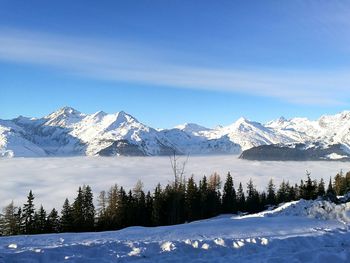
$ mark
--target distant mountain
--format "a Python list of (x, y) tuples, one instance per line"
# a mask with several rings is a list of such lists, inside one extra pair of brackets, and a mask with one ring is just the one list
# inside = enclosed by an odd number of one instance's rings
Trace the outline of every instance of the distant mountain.
[(135, 156), (151, 156), (168, 155), (172, 153), (197, 155), (208, 154), (241, 154), (241, 158), (254, 159), (282, 159), (287, 155), (280, 154), (296, 147), (303, 153), (311, 154), (311, 150), (305, 151), (317, 145), (316, 149), (329, 149), (318, 159), (344, 159), (350, 156), (350, 112), (344, 112), (330, 116), (322, 116), (319, 120), (313, 121), (303, 118), (295, 118), (288, 120), (282, 117), (280, 119), (263, 124), (242, 118), (228, 126), (221, 126), (211, 129), (192, 123), (183, 124), (171, 129), (154, 129), (140, 122), (134, 117), (122, 111), (114, 114), (108, 114), (102, 111), (91, 114), (84, 114), (70, 107), (64, 107), (42, 118), (34, 118), (20, 117), (10, 120), (0, 120), (0, 156), (7, 157), (70, 156), (89, 155), (112, 156), (118, 155)]

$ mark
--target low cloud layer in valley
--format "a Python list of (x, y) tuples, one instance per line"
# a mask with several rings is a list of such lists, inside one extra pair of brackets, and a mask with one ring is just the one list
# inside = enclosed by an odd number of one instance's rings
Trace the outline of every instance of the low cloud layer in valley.
[[(123, 157), (111, 158), (89, 157), (74, 157), (70, 158), (26, 158), (4, 159), (0, 160), (0, 174), (1, 178), (0, 193), (0, 207), (4, 206), (13, 200), (19, 205), (24, 202), (30, 189), (32, 189), (36, 197), (36, 205), (42, 204), (48, 209), (55, 207), (60, 210), (66, 196), (72, 201), (75, 197), (77, 188), (84, 184), (89, 184), (92, 188), (96, 197), (101, 190), (106, 190), (112, 185), (116, 183), (128, 189), (132, 188), (138, 179), (143, 181), (145, 190), (153, 190), (154, 186), (159, 182), (164, 185), (173, 179), (169, 158), (165, 157)], [(277, 185), (283, 180), (288, 180), (292, 183), (299, 183), (301, 179), (304, 179), (306, 170), (310, 171), (314, 179), (324, 178), (328, 184), (329, 177), (334, 175), (341, 170), (350, 171), (350, 163), (346, 162), (263, 162), (239, 160), (237, 156), (227, 155), (221, 156), (189, 157), (185, 172), (187, 178), (193, 174), (198, 181), (202, 176), (218, 172), (223, 181), (228, 171), (233, 175), (236, 187), (240, 180), (245, 187), (247, 181), (252, 178), (257, 188), (261, 190), (265, 188), (269, 179), (273, 178)], [(179, 162), (185, 161), (186, 157), (180, 157)]]

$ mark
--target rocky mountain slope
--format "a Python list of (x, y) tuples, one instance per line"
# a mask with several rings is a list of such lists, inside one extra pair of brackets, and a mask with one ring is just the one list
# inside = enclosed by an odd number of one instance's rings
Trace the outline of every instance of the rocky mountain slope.
[[(64, 107), (42, 118), (29, 118), (21, 116), (12, 120), (0, 120), (0, 156), (12, 157), (61, 156), (95, 155), (108, 156), (120, 155), (133, 156), (149, 156), (168, 155), (174, 152), (181, 154), (238, 154), (250, 149), (247, 154), (241, 155), (253, 160), (251, 153), (263, 155), (268, 155), (272, 148), (268, 147), (259, 148), (259, 152), (252, 150), (259, 146), (270, 145), (280, 145), (279, 149), (294, 148), (298, 145), (303, 144), (297, 149), (308, 149), (316, 146), (325, 149), (330, 149), (325, 157), (330, 159), (348, 157), (350, 150), (350, 112), (344, 112), (331, 116), (322, 116), (319, 120), (313, 121), (303, 118), (295, 118), (288, 120), (283, 118), (264, 124), (241, 118), (232, 124), (228, 126), (211, 129), (192, 123), (180, 125), (172, 129), (154, 129), (140, 122), (134, 117), (122, 111), (111, 115), (101, 111), (91, 114), (84, 114), (70, 107)], [(333, 154), (331, 149), (337, 149)]]

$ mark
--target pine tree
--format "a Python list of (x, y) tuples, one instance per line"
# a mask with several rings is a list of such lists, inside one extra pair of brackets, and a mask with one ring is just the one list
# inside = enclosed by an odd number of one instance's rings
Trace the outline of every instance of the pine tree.
[(132, 195), (128, 199), (128, 197), (123, 187), (120, 187), (117, 197), (116, 219), (116, 224), (113, 229), (116, 229), (123, 228), (130, 225), (129, 219), (131, 211), (130, 210), (130, 199), (132, 199)]
[(237, 212), (237, 205), (236, 192), (233, 183), (233, 179), (230, 173), (228, 173), (227, 176), (224, 186), (223, 190), (222, 201), (222, 212), (225, 213), (233, 213)]
[(60, 222), (57, 210), (54, 207), (49, 214), (47, 218), (46, 227), (46, 233), (58, 233), (60, 230)]
[(266, 203), (269, 205), (276, 205), (276, 191), (275, 186), (272, 179), (270, 179), (268, 183), (267, 190)]
[(196, 220), (200, 218), (200, 194), (197, 186), (195, 182), (194, 181), (193, 176), (191, 176), (188, 181), (187, 184), (186, 195), (185, 199), (186, 211), (186, 216), (187, 220), (191, 221)]
[(23, 214), (24, 227), (24, 231), (22, 231), (26, 234), (32, 234), (34, 230), (34, 217), (35, 209), (33, 201), (34, 201), (34, 196), (31, 190), (30, 191), (27, 198), (27, 202), (25, 205), (24, 203), (23, 212), (22, 216)]
[(284, 180), (283, 180), (277, 192), (277, 203), (283, 203), (287, 201), (287, 194), (288, 196), (286, 184)]
[(333, 190), (332, 179), (330, 176), (330, 178), (325, 198), (329, 200), (334, 202), (337, 201), (336, 193), (334, 189)]
[(84, 231), (85, 222), (84, 221), (84, 204), (83, 206), (84, 200), (84, 196), (83, 189), (80, 187), (79, 186), (77, 196), (74, 201), (72, 206), (73, 218), (73, 231), (77, 232), (81, 232)]
[(258, 212), (259, 210), (260, 205), (259, 201), (259, 195), (253, 183), (252, 179), (251, 178), (247, 184), (247, 196), (246, 203), (247, 211), (251, 213)]
[(201, 210), (201, 218), (208, 218), (209, 216), (209, 211), (210, 209), (208, 207), (208, 188), (207, 179), (205, 175), (200, 182), (199, 184), (200, 200), (201, 206), (200, 204)]
[(83, 187), (83, 201), (82, 205), (83, 215), (83, 230), (86, 231), (93, 231), (94, 229), (95, 214), (95, 210), (93, 202), (93, 194), (90, 186), (88, 185)]
[(150, 191), (148, 191), (146, 197), (145, 205), (146, 215), (144, 221), (145, 219), (145, 226), (152, 226), (152, 221), (153, 203), (153, 199), (151, 194)]
[(68, 199), (66, 198), (61, 211), (60, 226), (60, 231), (65, 232), (70, 232), (74, 230), (74, 224), (73, 209), (70, 204)]
[(164, 219), (163, 211), (164, 213), (163, 206), (163, 198), (162, 189), (160, 184), (158, 184), (155, 189), (154, 191), (153, 200), (153, 208), (152, 217), (153, 225), (157, 226), (165, 224), (164, 223)]
[(246, 211), (246, 202), (245, 195), (243, 189), (242, 184), (240, 181), (239, 186), (237, 192), (237, 205), (238, 211), (242, 212)]
[(34, 215), (34, 233), (39, 234), (45, 233), (46, 229), (46, 212), (42, 205), (41, 205), (39, 209)]
[(315, 185), (315, 182), (311, 180), (310, 174), (311, 173), (307, 172), (307, 179), (305, 187), (304, 198), (304, 199), (308, 200), (316, 198), (317, 182)]
[(325, 195), (325, 186), (323, 178), (321, 178), (319, 183), (317, 187), (317, 196), (322, 197)]

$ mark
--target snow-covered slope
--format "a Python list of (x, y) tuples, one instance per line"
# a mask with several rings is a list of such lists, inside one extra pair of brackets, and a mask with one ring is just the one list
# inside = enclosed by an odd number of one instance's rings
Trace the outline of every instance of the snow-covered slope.
[(0, 262), (44, 262), (167, 262), (350, 262), (350, 203), (338, 205), (325, 201), (303, 201), (287, 203), (272, 211), (241, 217), (226, 215), (211, 219), (199, 221), (181, 225), (145, 228), (141, 227), (131, 227), (123, 230), (97, 233), (75, 233), (4, 237), (0, 238)]
[(310, 141), (317, 141), (322, 142), (328, 144), (335, 144), (339, 143), (343, 144), (347, 147), (350, 147), (350, 111), (345, 111), (335, 115), (325, 115), (321, 117), (315, 121), (308, 120), (307, 118), (294, 118), (289, 120), (281, 119), (267, 123), (266, 127), (273, 128), (277, 133), (285, 134), (289, 137), (295, 138), (301, 142)]
[(331, 153), (329, 158), (350, 155), (350, 112), (344, 112), (331, 116), (322, 116), (318, 121), (311, 121), (305, 118), (295, 118), (288, 120), (283, 118), (264, 124), (241, 118), (229, 126), (221, 126), (211, 129), (192, 123), (187, 123), (171, 129), (154, 129), (140, 122), (134, 117), (122, 111), (114, 114), (108, 114), (102, 111), (91, 114), (84, 114), (70, 107), (65, 107), (42, 118), (33, 118), (19, 117), (15, 119), (0, 122), (0, 156), (39, 156), (102, 155), (106, 156), (117, 155), (168, 155), (175, 151), (180, 154), (237, 154), (248, 149), (264, 145), (293, 145), (301, 143), (311, 148), (314, 144), (322, 145), (326, 148), (332, 145), (340, 144), (344, 151)]

